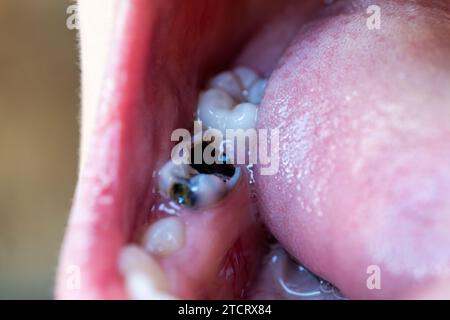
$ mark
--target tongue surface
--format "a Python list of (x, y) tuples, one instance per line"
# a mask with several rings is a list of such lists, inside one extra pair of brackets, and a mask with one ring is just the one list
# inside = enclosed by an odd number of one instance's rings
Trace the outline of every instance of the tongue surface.
[[(442, 102), (450, 100), (450, 60), (448, 6), (441, 1), (381, 1), (381, 29), (370, 30), (367, 26), (367, 1), (344, 1), (332, 6), (319, 18), (303, 27), (290, 48), (285, 53), (269, 82), (259, 115), (258, 128), (278, 129), (280, 133), (280, 170), (273, 176), (257, 176), (260, 202), (265, 220), (276, 237), (295, 257), (313, 271), (336, 285), (348, 298), (400, 298), (426, 296), (433, 285), (448, 280), (445, 272), (450, 265), (450, 238), (447, 230), (450, 226), (450, 202), (448, 196), (450, 185), (450, 108)], [(440, 284), (433, 297), (441, 297), (447, 294)]]

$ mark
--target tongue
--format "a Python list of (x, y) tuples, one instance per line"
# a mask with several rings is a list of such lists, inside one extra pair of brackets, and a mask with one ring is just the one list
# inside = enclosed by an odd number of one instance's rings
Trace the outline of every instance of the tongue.
[[(387, 16), (380, 31), (367, 31), (363, 6), (341, 7), (339, 3), (329, 9), (329, 18), (319, 19), (305, 27), (285, 55), (270, 82), (260, 113), (259, 127), (280, 129), (282, 158), (280, 170), (275, 176), (259, 176), (257, 181), (265, 219), (273, 232), (295, 257), (315, 272), (338, 285), (348, 297), (399, 296), (411, 278), (427, 276), (448, 262), (448, 255), (432, 254), (428, 248), (437, 243), (444, 253), (450, 242), (445, 231), (448, 203), (442, 202), (449, 187), (449, 113), (437, 102), (449, 97), (443, 86), (449, 81), (438, 72), (448, 68), (447, 55), (438, 55), (439, 50), (424, 52), (410, 35), (414, 34), (431, 49), (449, 44), (444, 31), (432, 32), (430, 27), (440, 18), (441, 11), (383, 4)], [(118, 9), (119, 22), (115, 31), (98, 114), (84, 159), (59, 268), (58, 296), (64, 298), (124, 298), (123, 282), (116, 266), (120, 249), (135, 237), (133, 226), (142, 225), (152, 204), (152, 174), (171, 152), (167, 137), (174, 128), (189, 126), (197, 92), (201, 77), (220, 62), (226, 60), (251, 31), (274, 10), (255, 1), (229, 4), (210, 1), (186, 2), (134, 0)], [(231, 265), (243, 251), (241, 247), (253, 248), (252, 240), (241, 237), (252, 224), (239, 210), (246, 210), (248, 195), (243, 191), (234, 196), (234, 203), (203, 215), (186, 217), (192, 242), (178, 258), (161, 260), (182, 298), (210, 297), (211, 291), (194, 296), (189, 289), (208, 286), (201, 276), (215, 261), (219, 272), (243, 272), (240, 265)], [(237, 59), (267, 75), (273, 71), (273, 61), (279, 58), (303, 21), (298, 15), (299, 11), (293, 11), (289, 23), (277, 22)], [(366, 284), (367, 268), (378, 264), (383, 272), (383, 291), (368, 291)], [(237, 288), (223, 286), (219, 296), (237, 297), (248, 279), (239, 276)], [(411, 30), (402, 30), (403, 21), (391, 17), (400, 9), (407, 10), (403, 18), (414, 22)], [(204, 240), (209, 237), (222, 244), (218, 249)], [(220, 280), (216, 283), (207, 282), (211, 289), (220, 288)], [(196, 261), (188, 263), (198, 250), (203, 250)], [(228, 243), (224, 240), (230, 230), (234, 232)], [(416, 78), (430, 79), (425, 85)], [(425, 12), (420, 18), (413, 15), (418, 12)], [(395, 74), (387, 80), (385, 74)], [(423, 231), (425, 224), (430, 235)], [(426, 103), (429, 109), (420, 108)]]
[(273, 233), (292, 255), (314, 272), (335, 284), (350, 298), (374, 298), (443, 297), (449, 293), (441, 283), (449, 280), (446, 275), (450, 262), (450, 214), (450, 201), (448, 195), (450, 188), (450, 110), (442, 101), (450, 101), (449, 24), (445, 17), (448, 8), (440, 1), (414, 2), (398, 2), (382, 1), (381, 30), (368, 30), (365, 1), (343, 1), (329, 8), (322, 17), (303, 27), (279, 63), (269, 82), (259, 115), (259, 127), (280, 130), (280, 169), (274, 176), (256, 176), (264, 218)]

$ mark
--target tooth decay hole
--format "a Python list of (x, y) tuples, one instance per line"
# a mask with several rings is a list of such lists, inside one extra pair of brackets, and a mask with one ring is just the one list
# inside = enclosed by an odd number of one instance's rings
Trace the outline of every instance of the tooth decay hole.
[(171, 188), (170, 192), (170, 196), (172, 200), (174, 200), (177, 204), (182, 205), (189, 207), (190, 207), (194, 206), (195, 202), (195, 196), (191, 191), (190, 186), (186, 183), (174, 183)]
[(209, 174), (214, 174), (223, 176), (227, 178), (231, 178), (235, 173), (235, 167), (232, 165), (227, 163), (227, 159), (224, 153), (220, 159), (218, 154), (217, 156), (215, 150), (213, 152), (213, 157), (218, 160), (211, 164), (207, 164), (203, 162), (199, 164), (195, 163), (194, 158), (195, 160), (195, 154), (198, 153), (198, 148), (200, 148), (200, 154), (203, 154), (204, 150), (210, 144), (204, 141), (199, 145), (195, 146), (191, 149), (191, 153), (190, 157), (191, 167), (196, 170), (200, 173)]
[[(125, 254), (125, 265), (131, 264), (127, 260), (139, 258), (140, 263), (131, 263), (133, 270), (122, 269), (131, 298), (140, 299), (170, 299), (170, 287), (166, 286), (162, 289), (157, 283), (166, 283), (165, 275), (158, 267), (158, 262), (152, 257), (166, 257), (177, 254), (186, 245), (184, 222), (176, 216), (179, 209), (176, 205), (188, 208), (193, 212), (217, 204), (227, 196), (236, 186), (240, 176), (240, 169), (228, 163), (227, 154), (214, 151), (212, 155), (216, 161), (210, 165), (203, 161), (197, 162), (195, 156), (198, 151), (201, 155), (211, 142), (201, 142), (191, 141), (190, 164), (176, 164), (169, 160), (158, 173), (159, 191), (162, 197), (175, 204), (167, 213), (171, 215), (152, 221), (143, 234), (142, 247), (128, 246), (124, 250), (132, 253)], [(257, 105), (261, 102), (267, 82), (249, 68), (241, 67), (221, 73), (209, 81), (207, 89), (199, 95), (198, 109), (196, 115), (206, 129), (213, 128), (223, 132), (227, 129), (245, 129), (254, 128), (256, 123)], [(251, 282), (259, 270), (249, 270), (250, 254), (245, 250), (244, 240), (240, 236), (226, 253), (220, 265), (218, 276), (218, 292), (223, 281), (231, 283), (234, 298), (245, 298)], [(286, 281), (292, 278), (312, 279), (325, 288), (325, 282), (312, 275), (299, 265), (293, 266), (293, 262), (287, 262), (286, 254), (282, 255), (279, 250), (273, 256), (278, 255), (278, 264), (274, 259), (269, 271), (279, 285), (274, 289), (281, 293), (283, 298), (292, 299), (298, 298), (294, 289), (286, 287)], [(287, 275), (283, 271), (287, 265), (298, 273)], [(145, 253), (148, 259), (141, 257)]]
[[(189, 165), (191, 170), (186, 168), (187, 164), (176, 164), (170, 159), (159, 172), (159, 190), (162, 195), (180, 205), (193, 208), (210, 206), (222, 200), (237, 184), (229, 183), (236, 174), (236, 168), (228, 163), (226, 154), (222, 151), (217, 150), (216, 145), (212, 153), (213, 163), (208, 163), (200, 156), (200, 162), (197, 158), (197, 154), (203, 155), (206, 148), (212, 144), (214, 140), (207, 142), (202, 140), (200, 144), (195, 139), (195, 135), (190, 147)], [(265, 87), (266, 80), (259, 77), (255, 71), (246, 67), (237, 67), (230, 71), (225, 71), (212, 78), (208, 84), (208, 88), (199, 94), (198, 108), (196, 114), (197, 120), (203, 124), (204, 129), (211, 129), (220, 130), (226, 138), (226, 129), (250, 129), (255, 127), (256, 123), (257, 106), (261, 101)], [(222, 184), (217, 180), (212, 176), (216, 176), (222, 179)]]

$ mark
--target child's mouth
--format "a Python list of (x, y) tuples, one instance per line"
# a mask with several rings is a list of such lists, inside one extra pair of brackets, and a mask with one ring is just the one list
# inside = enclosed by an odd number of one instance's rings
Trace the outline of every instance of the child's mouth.
[[(412, 110), (426, 99), (430, 105), (446, 97), (446, 82), (425, 87), (418, 95), (407, 96), (392, 89), (392, 81), (383, 77), (389, 73), (405, 76), (394, 80), (406, 92), (414, 91), (416, 83), (408, 81), (408, 71), (432, 78), (435, 70), (423, 67), (415, 57), (415, 41), (394, 31), (412, 19), (422, 28), (443, 11), (439, 6), (423, 8), (419, 2), (410, 4), (409, 16), (395, 17), (394, 13), (406, 7), (404, 2), (386, 4), (385, 29), (375, 31), (367, 29), (367, 1), (337, 1), (329, 6), (317, 1), (283, 1), (261, 5), (261, 1), (156, 1), (134, 0), (117, 8), (118, 20), (92, 137), (81, 167), (77, 190), (59, 267), (57, 294), (58, 298), (107, 299), (137, 298), (226, 299), (279, 298), (290, 299), (329, 299), (379, 297), (413, 297), (430, 278), (435, 279), (441, 265), (450, 262), (450, 252), (438, 256), (428, 253), (427, 248), (437, 242), (442, 246), (450, 244), (442, 225), (450, 206), (442, 195), (450, 189), (448, 123), (425, 116), (418, 119), (408, 118), (404, 100)], [(280, 130), (280, 168), (274, 175), (261, 175), (259, 165), (251, 173), (242, 168), (236, 183), (215, 203), (196, 206), (184, 199), (175, 202), (185, 190), (183, 185), (177, 185), (176, 197), (170, 192), (159, 194), (157, 174), (171, 156), (171, 133), (178, 128), (192, 129), (199, 95), (212, 75), (244, 65), (268, 80), (262, 101), (258, 101), (258, 128)], [(368, 271), (373, 265), (385, 270), (383, 290), (368, 285)], [(405, 126), (390, 125), (395, 117), (405, 117), (407, 124), (426, 128), (418, 134)], [(297, 265), (294, 260), (305, 265), (316, 274), (337, 285), (344, 295), (325, 281)], [(79, 270), (80, 287), (71, 285), (74, 270)], [(421, 234), (423, 226), (435, 231), (432, 238)], [(435, 56), (429, 64), (439, 70), (440, 57)], [(426, 195), (416, 186), (425, 184), (433, 191)], [(429, 34), (420, 30), (418, 35), (427, 40)], [(248, 183), (254, 172), (256, 184)], [(424, 219), (419, 211), (431, 213)], [(406, 58), (400, 54), (412, 51)]]

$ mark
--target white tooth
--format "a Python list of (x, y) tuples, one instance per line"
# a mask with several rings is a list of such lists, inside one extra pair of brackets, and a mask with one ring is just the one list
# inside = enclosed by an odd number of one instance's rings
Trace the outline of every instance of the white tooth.
[(168, 161), (160, 170), (158, 174), (159, 177), (158, 181), (159, 185), (159, 190), (162, 195), (166, 197), (170, 197), (170, 189), (173, 184), (181, 179), (189, 179), (193, 172), (193, 168), (188, 165), (184, 164), (177, 165), (172, 161)]
[(126, 288), (131, 298), (140, 300), (142, 299), (149, 300), (172, 299), (174, 298), (168, 293), (169, 289), (169, 283), (162, 269), (153, 258), (142, 249), (136, 245), (128, 245), (122, 249), (119, 258), (119, 268), (124, 276)]
[(204, 174), (200, 174), (195, 176), (191, 179), (191, 189), (196, 196), (196, 205), (201, 207), (205, 207), (213, 204), (218, 202), (223, 198), (227, 191), (227, 187), (225, 182), (220, 178), (214, 175)]
[(200, 95), (198, 106), (198, 115), (200, 119), (206, 127), (211, 128), (215, 128), (223, 131), (224, 128), (226, 128), (226, 117), (235, 104), (233, 100), (228, 93), (223, 90), (214, 88), (207, 90)]
[(247, 98), (249, 102), (258, 105), (261, 103), (267, 83), (267, 80), (263, 79), (260, 79), (253, 84), (249, 90)]
[(127, 275), (125, 280), (127, 288), (128, 293), (131, 299), (136, 300), (175, 300), (175, 298), (171, 295), (155, 289), (148, 275), (139, 272), (137, 273)]
[(210, 80), (209, 85), (210, 88), (222, 89), (234, 98), (238, 100), (242, 99), (242, 88), (239, 80), (234, 73), (229, 71), (226, 71), (219, 74)]
[(247, 89), (259, 78), (256, 72), (249, 68), (245, 67), (238, 67), (233, 70), (233, 71), (236, 75), (240, 81), (242, 85), (242, 89)]
[(198, 115), (200, 119), (206, 127), (221, 130), (225, 136), (226, 129), (244, 129), (254, 128), (256, 124), (257, 107), (251, 103), (240, 103), (233, 108), (234, 102), (228, 94), (222, 90), (218, 89), (210, 89), (201, 94), (198, 107)]
[(143, 238), (143, 245), (147, 251), (160, 256), (167, 256), (172, 254), (182, 248), (185, 242), (185, 227), (183, 222), (178, 217), (169, 217), (167, 218), (163, 218), (153, 223), (146, 231)]
[(228, 113), (226, 119), (226, 129), (241, 129), (245, 130), (255, 128), (256, 124), (257, 116), (257, 109), (256, 105), (251, 103), (245, 102), (246, 103), (241, 103), (236, 106), (233, 111)]

